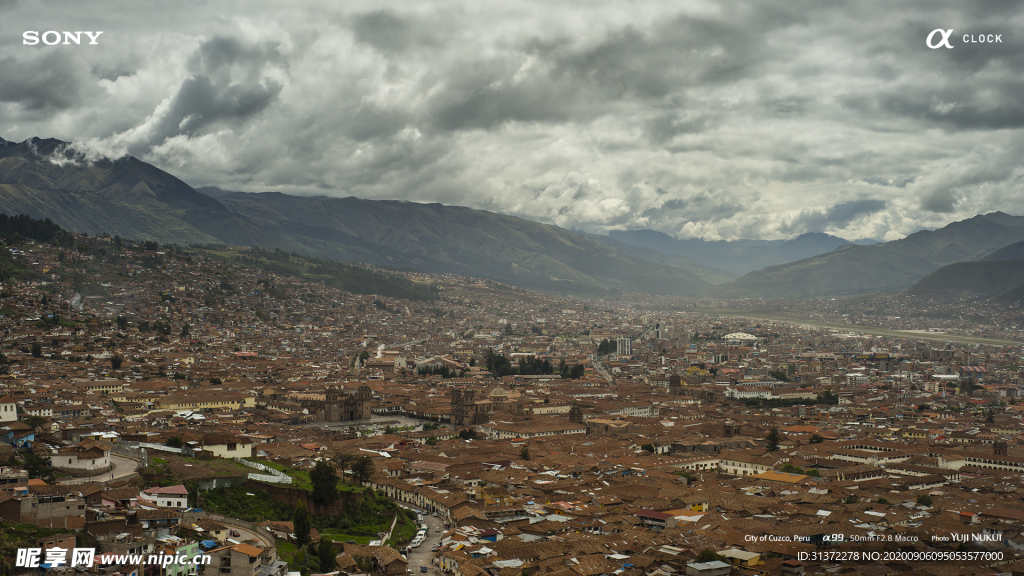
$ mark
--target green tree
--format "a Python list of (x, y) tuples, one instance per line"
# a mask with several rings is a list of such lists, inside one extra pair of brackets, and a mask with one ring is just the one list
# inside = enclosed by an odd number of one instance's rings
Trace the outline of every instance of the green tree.
[(367, 455), (355, 457), (351, 467), (354, 479), (361, 485), (373, 477), (375, 470), (375, 464), (372, 458)]
[(649, 444), (642, 444), (641, 449), (653, 454), (656, 452), (656, 448), (653, 444), (647, 443)]
[(528, 445), (524, 444), (521, 449), (519, 455), (521, 460), (527, 460), (527, 461), (531, 459), (531, 457)]
[(697, 555), (696, 560), (699, 563), (704, 563), (718, 560), (719, 561), (724, 561), (724, 557), (718, 554), (714, 551), (709, 548), (705, 548)]
[(166, 446), (176, 448), (182, 448), (184, 443), (182, 436), (173, 436), (167, 440), (165, 444)]
[(922, 494), (917, 497), (916, 501), (918, 505), (926, 506), (932, 506), (933, 501), (930, 495), (926, 494)]
[(782, 439), (777, 427), (773, 426), (769, 432), (765, 439), (766, 443), (766, 447), (765, 448), (767, 452), (773, 452), (779, 449), (779, 445)]
[(570, 372), (570, 378), (576, 380), (582, 378), (585, 373), (585, 367), (581, 364), (577, 364), (573, 366)]
[(990, 408), (987, 413), (986, 420), (987, 423), (994, 423), (994, 412), (992, 408)]
[(41, 478), (48, 483), (52, 483), (55, 477), (55, 470), (52, 468), (50, 459), (30, 452), (24, 455), (25, 463), (25, 468), (30, 478)]
[(110, 359), (111, 366), (113, 370), (119, 370), (123, 363), (123, 357), (119, 355), (112, 355)]
[(336, 452), (332, 458), (332, 461), (340, 467), (342, 474), (342, 479), (344, 479), (348, 465), (354, 458), (353, 454), (346, 452)]
[(425, 441), (426, 445), (431, 446), (437, 445), (436, 444), (440, 441), (434, 436), (430, 436)]
[(320, 571), (325, 573), (335, 571), (337, 568), (335, 564), (336, 552), (331, 542), (328, 538), (322, 536), (317, 551), (320, 564)]
[(338, 494), (337, 489), (338, 477), (332, 464), (325, 460), (319, 460), (310, 474), (310, 478), (312, 485), (311, 496), (316, 503), (323, 504), (333, 502), (337, 499)]
[(34, 428), (39, 427), (45, 425), (46, 421), (45, 417), (35, 415), (31, 415), (21, 419), (22, 422)]
[(824, 438), (818, 434), (817, 433), (813, 434), (812, 434), (809, 440), (809, 443), (813, 444), (822, 443), (824, 442)]
[(40, 343), (34, 342), (31, 346), (31, 355), (36, 358), (42, 358), (42, 348)]
[(304, 502), (300, 499), (295, 508), (293, 515), (293, 523), (297, 549), (304, 547), (310, 542), (311, 534), (311, 522), (309, 514)]

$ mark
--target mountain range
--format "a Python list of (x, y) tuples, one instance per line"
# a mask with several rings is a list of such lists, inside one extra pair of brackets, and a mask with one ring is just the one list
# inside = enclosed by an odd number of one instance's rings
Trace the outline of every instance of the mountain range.
[(853, 244), (874, 244), (878, 241), (868, 239), (851, 241), (823, 233), (806, 233), (789, 240), (760, 240), (706, 241), (698, 239), (677, 239), (664, 233), (652, 230), (613, 230), (608, 234), (612, 239), (634, 246), (657, 251), (664, 254), (687, 258), (705, 266), (720, 270), (733, 278), (769, 266), (783, 264), (830, 252), (842, 246)]
[(167, 172), (134, 158), (88, 161), (64, 141), (34, 138), (18, 143), (0, 140), (0, 213), (47, 218), (69, 230), (93, 234), (105, 232), (135, 239), (180, 244), (227, 244), (279, 249), (315, 257), (492, 279), (532, 289), (592, 295), (629, 291), (690, 296), (753, 297), (805, 297), (901, 291), (948, 264), (983, 259), (998, 261), (1019, 258), (1024, 251), (1024, 219), (999, 212), (978, 216), (932, 231), (920, 231), (896, 242), (850, 241), (823, 233), (808, 233), (789, 240), (746, 240), (711, 242), (693, 239), (681, 240), (653, 230), (614, 231), (608, 236), (585, 234), (506, 215), (462, 207), (395, 201), (378, 201), (355, 198), (291, 196), (275, 192), (247, 193), (208, 188), (195, 189)]
[(499, 214), (466, 208), (395, 201), (374, 201), (355, 198), (298, 197), (275, 193), (230, 193), (219, 191), (204, 195), (175, 177), (134, 157), (88, 162), (61, 140), (33, 138), (20, 143), (0, 140), (0, 211), (9, 214), (26, 214), (38, 219), (49, 218), (66, 229), (93, 234), (106, 233), (181, 245), (220, 243), (281, 249), (318, 257), (489, 278), (528, 288), (590, 294), (617, 290), (698, 296), (711, 286), (690, 271), (629, 256), (604, 244), (560, 228)]
[(748, 273), (734, 282), (720, 288), (719, 292), (726, 297), (806, 297), (898, 292), (910, 288), (916, 281), (946, 265), (978, 259), (1024, 239), (1024, 217), (1011, 216), (1001, 212), (995, 212), (952, 223), (935, 231), (920, 231), (899, 240), (867, 246), (847, 245), (825, 254)]

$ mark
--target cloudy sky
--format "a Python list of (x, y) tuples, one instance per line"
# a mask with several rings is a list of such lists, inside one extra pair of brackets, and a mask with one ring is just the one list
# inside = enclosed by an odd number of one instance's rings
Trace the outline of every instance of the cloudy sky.
[[(435, 202), (492, 210), (595, 233), (617, 228), (653, 228), (681, 238), (783, 238), (820, 230), (845, 237), (890, 239), (996, 209), (1024, 216), (1024, 4), (1003, 1), (890, 3), (783, 0), (690, 2), (637, 1), (499, 2), (226, 1), (0, 0), (0, 137), (17, 142), (33, 136), (66, 139), (95, 155), (136, 155), (198, 187)], [(23, 46), (23, 31), (103, 30), (96, 46)], [(947, 48), (929, 49), (925, 39), (936, 29), (953, 29)], [(1001, 43), (964, 43), (963, 35), (1001, 34)]]

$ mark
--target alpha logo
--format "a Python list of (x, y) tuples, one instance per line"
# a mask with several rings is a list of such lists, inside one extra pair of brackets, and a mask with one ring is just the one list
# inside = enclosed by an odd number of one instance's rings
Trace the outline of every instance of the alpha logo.
[[(949, 39), (953, 33), (953, 29), (946, 30), (940, 29), (934, 29), (928, 36), (926, 40), (926, 45), (931, 49), (937, 49), (944, 46), (950, 50), (954, 47), (949, 43)], [(941, 40), (933, 44), (933, 40), (936, 35), (941, 35)]]
[[(936, 29), (931, 32), (926, 39), (926, 45), (931, 49), (937, 49), (943, 47), (950, 49), (955, 47), (950, 44), (949, 40), (953, 33), (953, 29), (946, 30), (942, 29)], [(1001, 34), (964, 34), (962, 38), (964, 44), (998, 43), (1002, 43)], [(935, 39), (936, 35), (942, 36), (936, 43)]]
[(52, 30), (43, 32), (35, 31), (25, 31), (23, 34), (23, 45), (37, 45), (41, 41), (44, 45), (51, 46), (59, 44), (67, 45), (72, 44), (80, 45), (82, 42), (82, 35), (85, 34), (89, 40), (87, 44), (94, 45), (98, 44), (98, 37), (104, 33), (101, 31), (65, 31), (61, 32)]

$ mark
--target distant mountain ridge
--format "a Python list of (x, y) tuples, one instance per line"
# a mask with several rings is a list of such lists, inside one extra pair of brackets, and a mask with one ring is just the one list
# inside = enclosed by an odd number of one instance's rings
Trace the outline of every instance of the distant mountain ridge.
[(906, 290), (918, 280), (946, 265), (974, 260), (1024, 239), (1024, 217), (1012, 216), (999, 211), (952, 223), (935, 231), (920, 231), (896, 241), (867, 246), (844, 246), (832, 252), (748, 273), (733, 283), (719, 287), (719, 293), (727, 297), (782, 297), (831, 296), (873, 293), (889, 293)]
[(203, 195), (174, 176), (132, 157), (86, 163), (64, 141), (33, 138), (17, 144), (0, 139), (0, 212), (50, 219), (69, 230), (96, 234), (106, 232), (127, 237), (188, 245), (218, 243), (281, 249), (318, 257), (488, 278), (527, 288), (597, 294), (612, 290), (699, 296), (711, 286), (692, 272), (626, 255), (612, 247), (559, 228), (504, 215), (460, 207), (352, 198), (302, 197), (271, 193), (250, 194), (211, 189)]
[(857, 243), (875, 243), (873, 240), (850, 241), (824, 233), (806, 233), (789, 240), (756, 240), (706, 241), (698, 239), (677, 239), (664, 233), (652, 230), (616, 230), (609, 233), (609, 237), (624, 243), (674, 256), (686, 257), (706, 266), (721, 270), (734, 276), (738, 276), (773, 265), (783, 264), (830, 252), (842, 246)]

